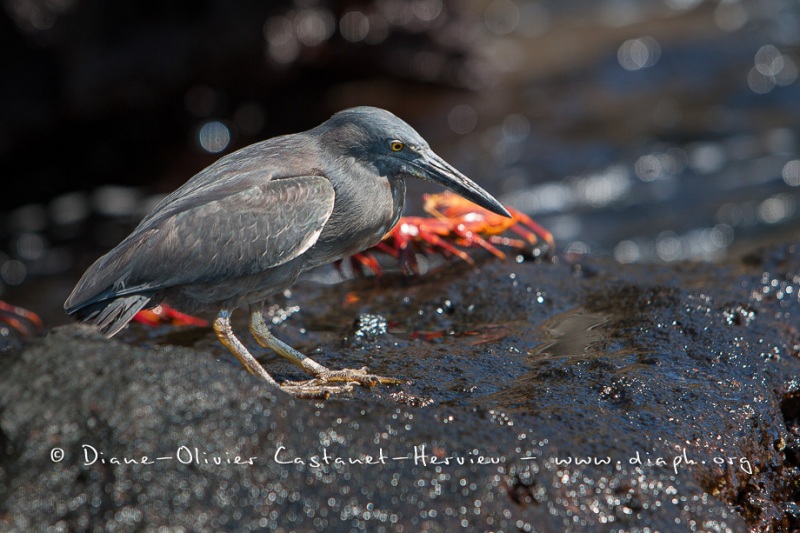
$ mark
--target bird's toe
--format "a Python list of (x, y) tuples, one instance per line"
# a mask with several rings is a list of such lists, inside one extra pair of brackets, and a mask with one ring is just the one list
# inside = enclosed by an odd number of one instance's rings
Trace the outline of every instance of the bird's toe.
[(370, 373), (368, 367), (363, 367), (359, 369), (328, 370), (322, 373), (318, 378), (327, 382), (352, 382), (367, 387), (373, 387), (379, 384), (400, 384), (405, 383), (405, 380), (394, 378), (375, 375)]
[(313, 379), (299, 382), (285, 382), (280, 385), (281, 390), (299, 398), (316, 399), (326, 399), (332, 394), (351, 392), (356, 385), (370, 388), (379, 384), (392, 385), (406, 383), (404, 380), (370, 374), (368, 368), (364, 367), (359, 369), (325, 370)]
[(358, 383), (345, 383), (333, 385), (319, 379), (313, 379), (308, 381), (298, 382), (286, 382), (281, 384), (281, 390), (299, 398), (308, 399), (325, 399), (329, 398), (331, 394), (338, 394), (353, 391), (353, 386)]

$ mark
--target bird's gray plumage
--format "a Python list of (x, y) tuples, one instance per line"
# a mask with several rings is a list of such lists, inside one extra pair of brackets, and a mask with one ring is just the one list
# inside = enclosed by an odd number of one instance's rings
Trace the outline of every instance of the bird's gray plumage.
[[(313, 130), (260, 142), (223, 157), (164, 199), (121, 244), (99, 259), (88, 269), (64, 305), (67, 313), (97, 324), (108, 337), (116, 333), (140, 310), (164, 300), (182, 311), (195, 312), (234, 308), (259, 302), (291, 285), (302, 271), (354, 254), (379, 242), (400, 217), (405, 199), (405, 177), (429, 178), (496, 212), (506, 212), (491, 196), (436, 156), (415, 130), (387, 111), (364, 107), (342, 111)], [(394, 153), (390, 147), (393, 141), (401, 141), (404, 148)]]

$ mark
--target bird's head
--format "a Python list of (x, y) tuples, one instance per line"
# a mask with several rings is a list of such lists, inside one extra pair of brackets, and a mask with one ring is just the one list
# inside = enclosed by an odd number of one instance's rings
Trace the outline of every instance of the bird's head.
[(382, 109), (370, 107), (358, 107), (339, 112), (318, 127), (326, 146), (375, 167), (377, 171), (389, 178), (415, 177), (438, 184), (492, 212), (509, 217), (508, 211), (491, 195), (432, 151), (427, 142), (408, 124), (391, 113)]

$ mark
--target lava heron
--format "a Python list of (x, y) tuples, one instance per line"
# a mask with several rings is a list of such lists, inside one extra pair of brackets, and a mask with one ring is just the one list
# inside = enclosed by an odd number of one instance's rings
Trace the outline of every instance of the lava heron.
[[(398, 379), (371, 375), (366, 369), (329, 370), (271, 335), (263, 315), (263, 303), (269, 296), (289, 288), (301, 272), (351, 255), (377, 244), (399, 219), (403, 209), (407, 176), (435, 182), (495, 213), (509, 216), (507, 210), (484, 190), (438, 156), (412, 127), (386, 110), (362, 106), (340, 112), (310, 131), (277, 137), (245, 147), (216, 161), (160, 202), (120, 244), (98, 260), (87, 270), (65, 303), (66, 313), (95, 325), (109, 338), (125, 326), (138, 311), (164, 302), (186, 313), (218, 312), (213, 327), (220, 341), (232, 352), (249, 372), (288, 392), (300, 395), (321, 395), (351, 389), (353, 384), (367, 385), (401, 383)], [(251, 334), (260, 345), (273, 350), (314, 377), (310, 381), (278, 384), (232, 332), (230, 319), (232, 310), (249, 305)]]

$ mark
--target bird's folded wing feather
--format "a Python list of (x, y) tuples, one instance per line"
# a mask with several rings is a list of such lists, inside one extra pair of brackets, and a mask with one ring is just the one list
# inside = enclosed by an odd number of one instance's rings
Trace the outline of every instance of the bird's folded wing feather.
[(97, 261), (86, 273), (67, 302), (66, 307), (80, 306), (104, 293), (104, 298), (160, 289), (188, 283), (212, 283), (219, 280), (258, 273), (292, 260), (306, 251), (316, 242), (333, 209), (335, 193), (329, 179), (319, 176), (302, 176), (266, 181), (243, 189), (226, 196), (191, 206), (162, 218), (156, 212), (119, 246)]

